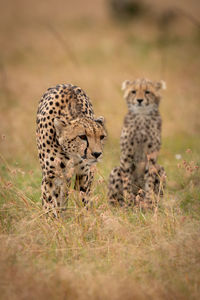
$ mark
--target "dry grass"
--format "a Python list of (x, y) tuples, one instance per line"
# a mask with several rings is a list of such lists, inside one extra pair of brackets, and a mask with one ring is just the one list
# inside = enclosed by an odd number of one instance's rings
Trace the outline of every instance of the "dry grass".
[[(127, 24), (120, 24), (111, 20), (105, 6), (105, 1), (79, 1), (50, 1), (46, 2), (21, 0), (4, 2), (0, 20), (1, 27), (0, 94), (1, 98), (0, 107), (1, 111), (0, 146), (1, 150), (0, 193), (0, 299), (7, 299), (177, 299), (199, 299), (200, 273), (200, 219), (200, 188), (199, 183), (200, 145), (199, 138), (200, 122), (199, 97), (200, 92), (199, 81), (200, 70), (199, 47), (199, 33), (195, 24), (182, 16), (163, 32), (154, 20), (139, 19)], [(78, 203), (78, 195), (72, 191), (66, 217), (62, 220), (52, 220), (45, 217), (41, 208), (40, 197), (41, 174), (37, 158), (35, 139), (35, 118), (38, 100), (46, 88), (57, 83), (70, 82), (80, 85), (92, 99), (96, 114), (106, 116), (109, 138), (105, 150), (103, 162), (99, 164), (92, 195), (95, 205), (91, 211), (85, 211)], [(163, 146), (159, 160), (167, 170), (168, 184), (164, 198), (153, 212), (143, 212), (110, 207), (107, 202), (107, 193), (106, 182), (111, 168), (119, 162), (119, 136), (126, 108), (120, 89), (122, 80), (145, 76), (154, 79), (166, 79), (168, 89), (163, 96), (161, 111), (163, 118)], [(176, 5), (181, 5), (198, 18), (199, 4), (193, 0), (188, 7), (187, 1), (177, 1)], [(170, 6), (163, 5), (157, 9), (165, 9)], [(154, 4), (160, 3), (154, 0)]]

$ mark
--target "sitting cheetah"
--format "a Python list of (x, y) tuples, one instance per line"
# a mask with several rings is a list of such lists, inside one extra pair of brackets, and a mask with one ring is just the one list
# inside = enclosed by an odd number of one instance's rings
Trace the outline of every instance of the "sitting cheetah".
[(43, 206), (46, 212), (52, 212), (55, 217), (58, 217), (60, 212), (66, 209), (68, 195), (68, 191), (73, 173), (76, 173), (75, 188), (82, 192), (82, 200), (85, 206), (88, 202), (88, 197), (90, 190), (93, 177), (93, 172), (91, 166), (96, 163), (102, 156), (102, 151), (106, 133), (104, 126), (104, 117), (95, 118), (91, 102), (88, 97), (81, 88), (68, 84), (62, 84), (48, 89), (39, 102), (39, 107), (37, 113), (37, 128), (36, 132), (37, 138), (37, 144), (40, 163), (42, 170), (42, 200)]
[(159, 82), (154, 82), (144, 79), (138, 79), (131, 82), (127, 80), (122, 85), (122, 90), (124, 90), (124, 96), (126, 100), (128, 108), (128, 112), (125, 118), (120, 140), (121, 151), (120, 162), (120, 166), (113, 169), (109, 178), (109, 190), (108, 194), (110, 203), (124, 205), (126, 201), (130, 205), (139, 205), (143, 207), (151, 207), (157, 196), (162, 194), (162, 182), (166, 176), (163, 168), (156, 163), (161, 144), (161, 119), (159, 109), (160, 96), (158, 91), (165, 88), (165, 84), (163, 81)]

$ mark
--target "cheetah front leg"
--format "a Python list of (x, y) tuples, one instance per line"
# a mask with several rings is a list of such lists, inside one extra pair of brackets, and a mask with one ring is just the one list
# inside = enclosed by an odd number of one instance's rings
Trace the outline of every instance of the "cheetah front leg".
[(91, 203), (89, 200), (90, 193), (91, 189), (92, 182), (93, 182), (94, 173), (89, 167), (84, 170), (84, 173), (78, 174), (76, 174), (75, 187), (75, 189), (81, 192), (81, 200), (84, 206), (88, 207)]
[(67, 177), (66, 179), (65, 177), (60, 186), (60, 191), (57, 201), (57, 206), (60, 212), (62, 212), (66, 210), (67, 206), (69, 193), (69, 189), (71, 184), (71, 178)]
[(158, 203), (160, 195), (161, 196), (163, 196), (163, 191), (165, 186), (165, 182), (166, 174), (164, 168), (158, 164), (154, 162), (150, 161), (144, 176), (145, 187), (144, 189), (145, 193), (144, 197), (144, 201), (140, 202), (146, 207), (154, 208), (153, 207)]
[(53, 182), (52, 178), (46, 177), (47, 176), (43, 177), (42, 182), (41, 191), (42, 191), (41, 195), (42, 205), (44, 210), (46, 214), (52, 215), (52, 216), (57, 218), (58, 216), (58, 210), (57, 199), (60, 193), (60, 188), (58, 187), (56, 188)]
[(56, 179), (50, 177), (44, 176), (46, 177), (43, 177), (41, 189), (42, 189), (42, 203), (44, 211), (54, 217), (58, 218), (61, 212), (65, 210), (66, 208), (68, 196), (68, 192), (70, 184), (70, 180), (68, 178), (66, 182), (66, 180)]

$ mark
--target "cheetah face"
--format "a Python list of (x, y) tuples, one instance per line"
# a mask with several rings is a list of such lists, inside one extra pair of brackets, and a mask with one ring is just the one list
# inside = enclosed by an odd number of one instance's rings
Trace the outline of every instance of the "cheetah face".
[(59, 143), (62, 149), (66, 154), (70, 158), (71, 158), (75, 161), (82, 159), (86, 160), (89, 165), (96, 163), (102, 156), (103, 149), (103, 145), (106, 137), (106, 132), (104, 126), (104, 121), (103, 117), (94, 120), (87, 118), (78, 118), (74, 120), (68, 121), (57, 118), (54, 119), (54, 126), (56, 131), (56, 135)]
[(127, 102), (128, 107), (129, 111), (130, 111), (137, 114), (148, 114), (155, 111), (158, 111), (158, 108), (160, 100), (160, 96), (158, 91), (161, 89), (165, 89), (165, 84), (163, 81), (157, 82), (153, 82), (149, 80), (143, 79), (138, 79), (134, 81), (131, 81), (133, 82), (127, 80), (123, 82), (122, 86), (122, 90), (124, 90), (124, 96)]

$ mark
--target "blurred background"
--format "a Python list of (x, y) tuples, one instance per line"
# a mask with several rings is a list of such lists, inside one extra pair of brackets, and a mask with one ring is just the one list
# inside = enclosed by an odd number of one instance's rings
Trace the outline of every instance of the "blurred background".
[[(161, 111), (163, 119), (163, 149), (165, 155), (174, 155), (180, 144), (186, 147), (197, 147), (200, 124), (199, 93), (200, 61), (199, 55), (200, 41), (200, 0), (178, 0), (174, 1), (144, 0), (73, 0), (52, 0), (44, 1), (34, 0), (1, 1), (0, 18), (1, 33), (0, 38), (0, 118), (1, 122), (0, 131), (1, 135), (0, 150), (4, 157), (10, 161), (39, 168), (35, 139), (35, 121), (38, 101), (46, 89), (58, 83), (72, 83), (84, 89), (91, 99), (96, 115), (105, 115), (109, 138), (105, 154), (106, 156), (111, 150), (119, 154), (119, 138), (126, 106), (121, 89), (122, 80), (144, 77), (154, 80), (165, 80), (167, 84), (167, 90), (163, 92), (163, 99), (161, 105)], [(175, 148), (170, 146), (178, 144)]]

